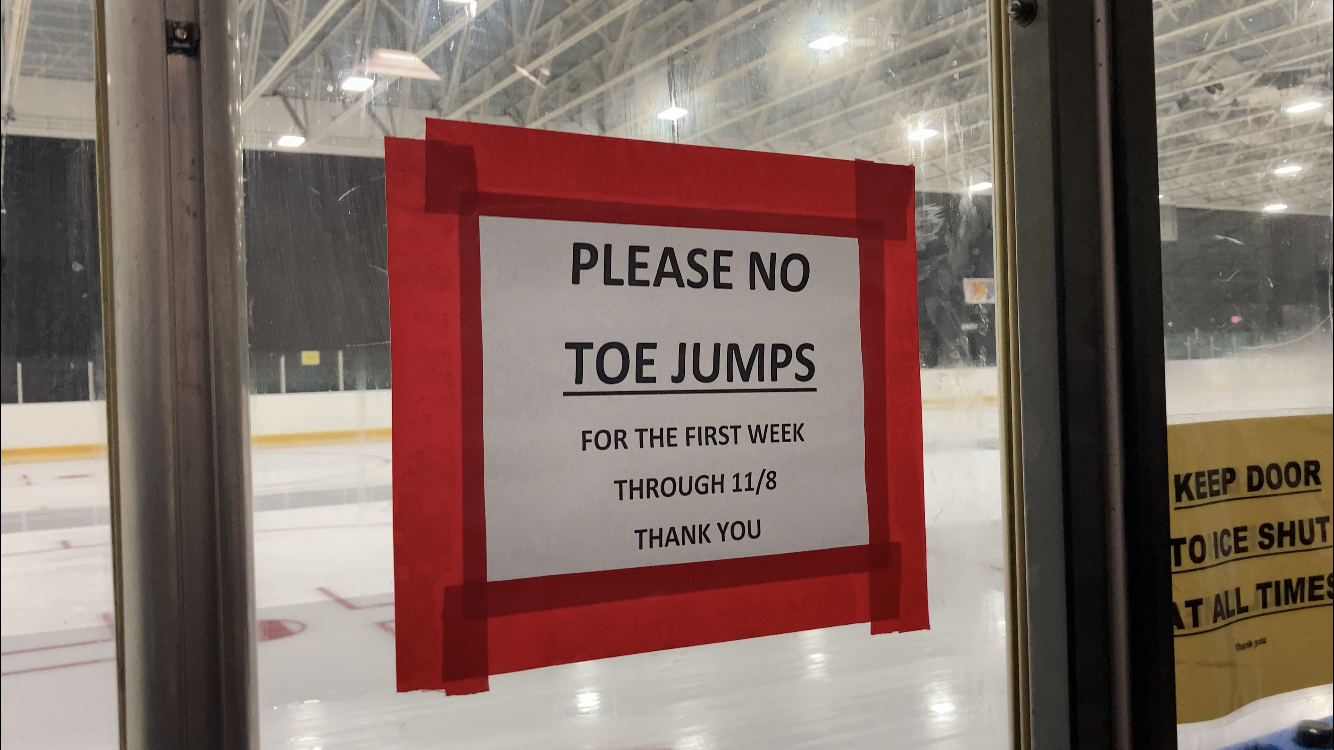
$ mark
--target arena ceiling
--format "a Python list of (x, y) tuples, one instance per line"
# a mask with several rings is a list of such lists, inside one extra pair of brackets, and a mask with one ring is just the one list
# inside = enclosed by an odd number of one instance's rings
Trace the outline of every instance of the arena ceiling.
[[(246, 147), (379, 156), (382, 136), (420, 137), (428, 116), (699, 144), (916, 164), (921, 189), (960, 192), (990, 180), (986, 3), (973, 0), (428, 0), (240, 0), (239, 25), (242, 122)], [(1331, 212), (1333, 10), (1331, 0), (1160, 0), (1154, 3), (1162, 192), (1165, 204), (1255, 210), (1286, 203), (1289, 211), (1327, 215)], [(86, 138), (92, 135), (92, 0), (5, 0), (3, 106), (5, 133)], [(410, 51), (424, 66), (403, 65), (375, 50)]]

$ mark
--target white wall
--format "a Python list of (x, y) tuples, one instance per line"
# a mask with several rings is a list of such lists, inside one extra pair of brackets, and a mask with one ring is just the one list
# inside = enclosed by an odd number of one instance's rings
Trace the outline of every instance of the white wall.
[[(391, 427), (391, 391), (382, 390), (315, 393), (252, 395), (250, 399), (251, 430), (254, 437), (387, 429)], [(4, 450), (68, 446), (99, 445), (106, 443), (105, 401), (5, 404), (0, 409), (0, 445)]]
[[(1312, 352), (1172, 362), (1167, 363), (1168, 410), (1174, 421), (1190, 420), (1193, 415), (1209, 414), (1213, 418), (1230, 413), (1303, 409), (1330, 410), (1334, 395), (1330, 387), (1334, 366), (1327, 349)], [(252, 435), (258, 437), (387, 429), (391, 427), (391, 390), (255, 395), (250, 400)], [(969, 433), (992, 436), (996, 430), (995, 403), (997, 388), (995, 367), (922, 370), (923, 420), (928, 439), (935, 435)], [(2, 448), (11, 449), (105, 444), (105, 403), (100, 401), (2, 405)]]

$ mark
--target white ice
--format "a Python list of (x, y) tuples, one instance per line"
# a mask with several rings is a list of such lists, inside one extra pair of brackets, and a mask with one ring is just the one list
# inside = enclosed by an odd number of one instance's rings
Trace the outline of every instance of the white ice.
[[(589, 662), (492, 677), (489, 693), (460, 697), (394, 693), (391, 507), (383, 500), (260, 511), (255, 516), (256, 598), (269, 638), (258, 645), (262, 743), (267, 747), (296, 749), (369, 747), (552, 748), (752, 748), (865, 747), (1003, 748), (1010, 746), (999, 454), (995, 410), (976, 397), (968, 408), (923, 407), (931, 631), (871, 637), (865, 624)], [(116, 745), (116, 702), (108, 525), (82, 526), (1, 534), (0, 627), (3, 631), (3, 745), (7, 748), (110, 748)], [(1171, 363), (1167, 379), (1174, 421), (1330, 408), (1328, 353), (1322, 358), (1278, 362), (1274, 356), (1225, 369), (1224, 361)], [(391, 482), (388, 442), (255, 451), (255, 496), (382, 486)], [(104, 461), (4, 465), (2, 472), (4, 513), (106, 505)], [(1289, 700), (1230, 731), (1226, 724), (1182, 737), (1209, 748), (1282, 727), (1294, 710)], [(1302, 699), (1302, 712), (1329, 698), (1328, 687)], [(1255, 377), (1265, 388), (1246, 387)]]

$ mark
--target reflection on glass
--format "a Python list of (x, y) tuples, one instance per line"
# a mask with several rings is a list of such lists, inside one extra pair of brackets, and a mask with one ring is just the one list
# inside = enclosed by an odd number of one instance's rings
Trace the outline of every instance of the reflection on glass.
[[(1304, 0), (1290, 3), (1208, 1), (1155, 4), (1161, 233), (1163, 257), (1165, 348), (1169, 424), (1303, 414), (1330, 414), (1332, 398), (1330, 288), (1332, 153), (1331, 70), (1334, 13), (1328, 0)], [(1297, 720), (1329, 717), (1332, 689), (1325, 685), (1268, 697), (1222, 717), (1180, 725), (1180, 746), (1205, 750), (1252, 742), (1275, 730), (1290, 733)]]
[(0, 103), (0, 245), (2, 249), (0, 379), (2, 453), (0, 479), (0, 694), (3, 705), (0, 741), (5, 747), (111, 747), (117, 743), (116, 677), (103, 370), (95, 176), (92, 4), (78, 0), (5, 0)]
[[(985, 5), (973, 0), (804, 2), (648, 0), (316, 0), (300, 3), (241, 0), (239, 76), (244, 146), (261, 705), (264, 743), (301, 748), (423, 743), (483, 746), (592, 743), (701, 749), (760, 742), (768, 745), (868, 744), (1005, 746), (1008, 716), (993, 323), (989, 112)], [(917, 168), (918, 286), (932, 631), (872, 638), (854, 626), (559, 667), (497, 678), (490, 693), (469, 698), (393, 693), (390, 373), (382, 138), (421, 137), (427, 116), (681, 143), (912, 164)], [(5, 744), (80, 745), (114, 742), (114, 683), (86, 675), (111, 675), (103, 614), (110, 611), (104, 461), (70, 454), (45, 464), (11, 463), (11, 405), (36, 406), (64, 410), (41, 424), (41, 445), (99, 446), (103, 416), (84, 411), (102, 395), (92, 189), (91, 5), (85, 0), (7, 0), (5, 19), (4, 537)], [(11, 675), (10, 632), (78, 633), (80, 667)], [(13, 232), (37, 218), (44, 233), (26, 248)]]
[[(1008, 716), (992, 294), (966, 297), (964, 280), (990, 281), (992, 270), (986, 11), (978, 2), (685, 2), (327, 2), (294, 16), (275, 4), (242, 3), (242, 111), (246, 154), (247, 242), (256, 437), (257, 582), (261, 618), (307, 623), (306, 631), (260, 645), (264, 742), (320, 745), (357, 727), (355, 744), (423, 741), (473, 747), (595, 741), (634, 746), (716, 748), (761, 740), (768, 745), (879, 744), (918, 746), (965, 737), (974, 746), (1005, 747)], [(576, 664), (493, 678), (490, 693), (465, 698), (393, 693), (393, 628), (389, 486), (389, 364), (382, 138), (421, 137), (428, 116), (690, 144), (914, 164), (917, 168), (918, 283), (933, 630), (871, 639), (860, 625)], [(294, 501), (269, 500), (276, 489)]]

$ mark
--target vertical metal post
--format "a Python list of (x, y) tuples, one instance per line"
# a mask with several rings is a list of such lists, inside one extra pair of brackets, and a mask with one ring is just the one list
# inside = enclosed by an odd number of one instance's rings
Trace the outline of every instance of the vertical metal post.
[(94, 364), (92, 361), (87, 361), (88, 401), (95, 401), (96, 399)]
[(17, 403), (22, 404), (24, 400), (23, 375), (21, 362), (16, 362), (16, 376), (17, 398)]
[(95, 0), (98, 184), (117, 636), (122, 748), (248, 748), (258, 746), (256, 706), (249, 482), (246, 298), (240, 218), (239, 143), (233, 3), (222, 0), (127, 0), (114, 6)]
[(991, 6), (1009, 14), (1011, 124), (1013, 189), (1007, 209), (1013, 212), (1023, 514), (1025, 620), (1029, 693), (1028, 740), (1030, 748), (1145, 749), (1175, 748), (1175, 694), (1168, 540), (1166, 418), (1152, 26), (1153, 10), (1150, 0), (1013, 0)]
[(340, 349), (337, 353), (338, 381), (338, 391), (344, 391), (344, 351)]
[(286, 393), (286, 377), (285, 358), (285, 354), (280, 354), (279, 361), (280, 389), (280, 393)]

